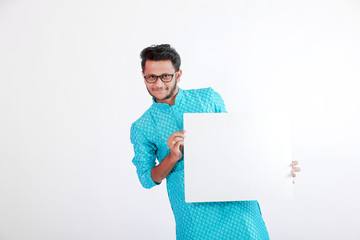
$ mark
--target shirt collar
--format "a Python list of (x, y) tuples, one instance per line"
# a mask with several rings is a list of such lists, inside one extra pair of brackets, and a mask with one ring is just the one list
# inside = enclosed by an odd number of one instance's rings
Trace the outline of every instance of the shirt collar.
[[(183, 90), (178, 87), (178, 92), (176, 96), (175, 97), (175, 102), (173, 106), (179, 106), (180, 103), (183, 97)], [(169, 104), (165, 103), (157, 103), (153, 97), (152, 99), (153, 103), (153, 107), (154, 106), (158, 108), (167, 108), (172, 107)]]

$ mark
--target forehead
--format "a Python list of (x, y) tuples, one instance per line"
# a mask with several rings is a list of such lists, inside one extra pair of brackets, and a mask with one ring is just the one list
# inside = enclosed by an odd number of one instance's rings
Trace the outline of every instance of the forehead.
[(147, 74), (152, 74), (159, 75), (165, 73), (174, 73), (175, 71), (175, 69), (171, 61), (172, 60), (163, 60), (157, 61), (147, 60), (145, 63), (145, 67), (144, 72), (147, 76)]

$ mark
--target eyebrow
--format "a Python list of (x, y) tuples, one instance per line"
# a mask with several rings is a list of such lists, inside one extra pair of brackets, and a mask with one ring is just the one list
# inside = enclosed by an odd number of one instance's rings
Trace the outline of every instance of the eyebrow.
[(146, 75), (151, 75), (160, 76), (166, 74), (173, 74), (171, 73), (163, 73), (160, 75), (152, 74), (148, 74)]

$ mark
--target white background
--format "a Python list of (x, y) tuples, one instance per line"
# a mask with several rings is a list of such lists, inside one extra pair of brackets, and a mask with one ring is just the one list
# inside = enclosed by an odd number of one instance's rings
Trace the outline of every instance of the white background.
[(175, 239), (175, 225), (164, 183), (150, 190), (142, 189), (132, 163), (133, 152), (129, 137), (129, 126), (152, 104), (140, 74), (140, 50), (152, 44), (171, 43), (181, 54), (183, 75), (180, 87), (186, 89), (211, 86), (223, 96), (228, 112), (239, 112), (251, 109), (292, 109), (295, 117), (293, 158), (300, 161), (303, 170), (296, 180), (294, 199), (290, 201), (259, 202), (271, 239), (360, 239), (358, 219), (360, 214), (359, 145), (360, 102), (358, 82), (360, 78), (360, 2), (356, 1), (144, 1), (42, 1), (0, 0), (0, 240), (115, 239)]

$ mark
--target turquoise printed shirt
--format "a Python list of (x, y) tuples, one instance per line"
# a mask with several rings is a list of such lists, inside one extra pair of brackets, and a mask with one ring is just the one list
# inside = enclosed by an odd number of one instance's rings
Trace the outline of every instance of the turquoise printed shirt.
[[(216, 202), (192, 203), (185, 203), (184, 196), (184, 156), (176, 164), (166, 179), (167, 190), (169, 199), (176, 223), (176, 236), (178, 240), (193, 240), (214, 239), (219, 240), (224, 239), (269, 239), (268, 233), (262, 217), (258, 201)], [(175, 104), (171, 106), (165, 103), (156, 103), (153, 98), (153, 103), (149, 109), (137, 120), (132, 124), (130, 136), (134, 149), (135, 156), (132, 161), (136, 168), (137, 174), (143, 187), (147, 188), (151, 188), (157, 185), (151, 177), (151, 170), (156, 164), (156, 160), (160, 163), (170, 152), (167, 143), (167, 139), (176, 131), (183, 130), (183, 113), (215, 113), (226, 112), (224, 102), (220, 95), (211, 88), (184, 90), (180, 89), (175, 99)]]

